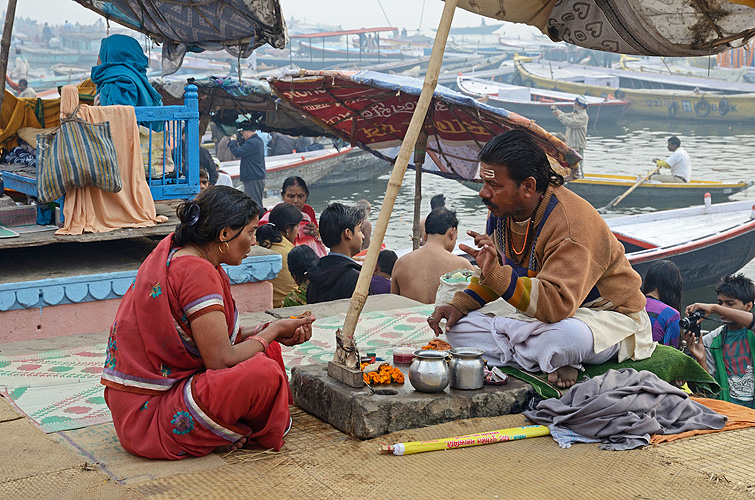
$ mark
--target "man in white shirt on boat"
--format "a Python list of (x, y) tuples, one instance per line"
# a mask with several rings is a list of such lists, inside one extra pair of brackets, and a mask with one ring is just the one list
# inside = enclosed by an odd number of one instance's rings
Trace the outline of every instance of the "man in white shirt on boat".
[[(574, 101), (572, 113), (565, 113), (557, 108), (555, 105), (551, 106), (552, 112), (561, 123), (567, 127), (566, 132), (566, 144), (584, 158), (584, 150), (586, 146), (586, 137), (589, 118), (587, 112), (587, 99), (583, 96), (577, 96)], [(572, 174), (576, 178), (580, 178), (584, 177), (582, 170), (582, 163), (580, 160)]]
[(667, 147), (672, 153), (665, 161), (654, 157), (653, 161), (660, 167), (668, 168), (672, 171), (670, 175), (653, 175), (651, 179), (662, 182), (683, 183), (690, 183), (691, 175), (691, 163), (688, 153), (682, 148), (680, 138), (673, 136), (668, 139), (668, 143)]

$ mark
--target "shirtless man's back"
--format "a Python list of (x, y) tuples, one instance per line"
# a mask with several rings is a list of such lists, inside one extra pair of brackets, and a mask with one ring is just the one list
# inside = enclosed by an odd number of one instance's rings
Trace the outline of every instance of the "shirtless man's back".
[(435, 210), (428, 215), (426, 220), (427, 240), (426, 244), (420, 248), (399, 258), (395, 263), (391, 279), (391, 293), (407, 297), (428, 304), (434, 303), (441, 276), (448, 272), (461, 268), (468, 269), (474, 269), (470, 262), (465, 258), (451, 254), (456, 242), (458, 222), (453, 211), (443, 208)]

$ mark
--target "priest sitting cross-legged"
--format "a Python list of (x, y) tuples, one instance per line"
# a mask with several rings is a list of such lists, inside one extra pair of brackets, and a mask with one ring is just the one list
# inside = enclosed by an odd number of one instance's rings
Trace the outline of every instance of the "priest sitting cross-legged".
[[(451, 345), (483, 348), (489, 364), (507, 365), (530, 371), (547, 373), (550, 382), (562, 388), (573, 386), (584, 364), (598, 364), (617, 358), (619, 362), (629, 359), (638, 360), (650, 357), (655, 347), (641, 289), (642, 279), (632, 268), (621, 245), (600, 215), (589, 203), (562, 186), (564, 178), (553, 170), (544, 150), (524, 131), (509, 131), (490, 140), (479, 153), (480, 176), (484, 182), (479, 194), (490, 211), (485, 234), (469, 233), (475, 240), (476, 249), (465, 245), (459, 247), (477, 260), (481, 274), (464, 291), (455, 293), (451, 303), (437, 307), (427, 321), (437, 335), (443, 333), (440, 322), (446, 319), (445, 332)], [(474, 311), (500, 297), (517, 309), (513, 314), (491, 316)]]

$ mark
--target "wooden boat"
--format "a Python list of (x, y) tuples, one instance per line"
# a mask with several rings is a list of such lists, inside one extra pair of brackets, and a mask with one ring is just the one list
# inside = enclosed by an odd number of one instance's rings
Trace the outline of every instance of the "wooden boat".
[[(624, 246), (627, 258), (635, 270), (644, 276), (651, 264), (658, 260), (670, 260), (678, 266), (683, 277), (685, 290), (691, 290), (712, 285), (724, 275), (740, 270), (755, 257), (755, 214), (753, 210), (754, 199), (741, 201), (699, 206), (605, 219), (614, 234)], [(459, 248), (459, 242), (474, 247), (472, 239), (458, 242), (453, 254), (470, 257)], [(408, 248), (396, 251), (400, 256), (412, 250)]]
[(622, 99), (626, 98), (630, 104), (625, 116), (672, 120), (684, 120), (728, 123), (744, 121), (755, 121), (755, 84), (731, 82), (689, 77), (632, 72), (607, 68), (597, 68), (557, 62), (536, 63), (519, 60), (515, 63), (517, 71), (517, 83), (530, 87), (549, 89), (602, 97), (611, 95)]
[[(663, 183), (651, 180), (643, 183), (633, 191), (621, 202), (622, 206), (635, 206), (642, 207), (649, 206), (657, 208), (673, 208), (684, 207), (701, 203), (706, 193), (711, 195), (712, 202), (717, 203), (727, 201), (731, 195), (747, 189), (755, 183), (751, 182), (725, 182), (696, 180), (686, 183)], [(605, 206), (618, 196), (622, 195), (639, 180), (639, 176), (607, 174), (588, 174), (584, 178), (568, 182), (566, 186), (572, 191), (588, 201), (597, 208)]]
[(654, 261), (665, 259), (670, 260), (678, 266), (684, 280), (685, 289), (694, 289), (709, 286), (725, 274), (736, 272), (755, 258), (755, 222), (752, 199), (734, 202), (706, 205), (606, 219), (607, 224), (624, 246), (633, 268), (643, 275)]
[(85, 79), (91, 72), (91, 68), (76, 66), (65, 64), (56, 64), (51, 67), (51, 69), (56, 76), (78, 76), (82, 75)]
[[(372, 155), (358, 148), (348, 147), (338, 150), (334, 148), (275, 156), (265, 157), (266, 167), (266, 184), (269, 189), (279, 189), (287, 177), (294, 176), (302, 177), (308, 184), (320, 186), (370, 180), (390, 172), (391, 164)], [(235, 186), (242, 186), (239, 177), (239, 168), (240, 160), (234, 160), (220, 163), (220, 169), (231, 176)]]
[[(459, 74), (457, 78), (457, 87), (461, 93), (479, 99), (487, 99), (483, 102), (489, 105), (506, 109), (536, 121), (557, 121), (550, 108), (554, 104), (563, 111), (570, 112), (574, 101), (578, 94), (546, 90), (535, 89), (491, 81)], [(587, 96), (588, 115), (592, 123), (598, 120), (617, 120), (623, 115), (629, 105), (628, 101), (616, 99), (609, 96), (603, 98)]]

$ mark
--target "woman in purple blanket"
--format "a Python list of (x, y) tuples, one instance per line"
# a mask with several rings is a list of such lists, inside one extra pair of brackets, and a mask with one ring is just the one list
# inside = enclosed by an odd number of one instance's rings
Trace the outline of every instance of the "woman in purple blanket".
[(672, 262), (668, 260), (659, 260), (650, 266), (643, 280), (642, 291), (647, 299), (646, 310), (651, 320), (653, 340), (665, 345), (673, 346), (678, 348), (680, 331), (679, 327), (681, 304), (681, 297), (683, 281), (678, 267)]

